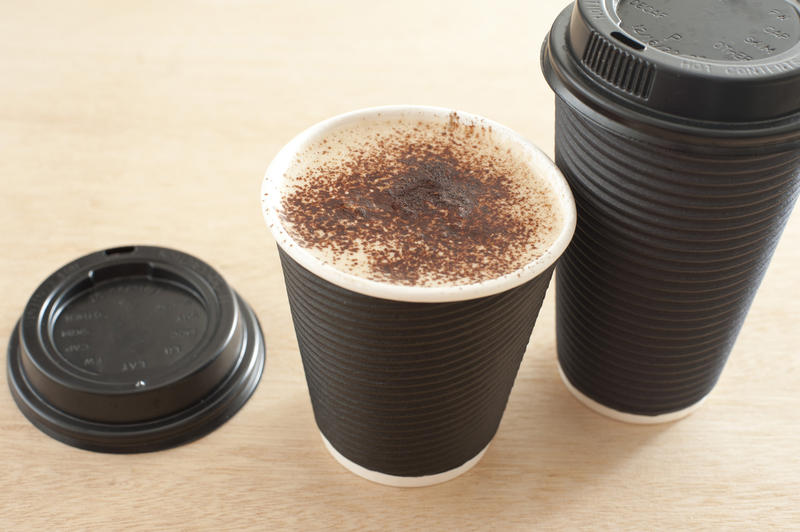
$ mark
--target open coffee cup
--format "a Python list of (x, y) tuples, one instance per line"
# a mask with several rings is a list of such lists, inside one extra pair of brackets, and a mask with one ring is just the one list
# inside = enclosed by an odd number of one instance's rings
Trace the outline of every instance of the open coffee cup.
[(479, 116), (435, 107), (397, 106), (359, 110), (324, 121), (299, 134), (280, 151), (267, 170), (261, 195), (265, 220), (278, 244), (294, 324), (315, 417), (327, 450), (346, 468), (368, 480), (395, 486), (422, 486), (446, 481), (468, 470), (478, 462), (496, 433), (555, 265), (572, 237), (577, 218), (572, 195), (561, 173), (543, 152), (508, 128)]

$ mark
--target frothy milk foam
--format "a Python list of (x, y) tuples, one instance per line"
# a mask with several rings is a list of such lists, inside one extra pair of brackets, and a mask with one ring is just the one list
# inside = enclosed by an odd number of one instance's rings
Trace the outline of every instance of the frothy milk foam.
[(286, 232), (312, 255), (339, 270), (373, 281), (412, 286), (458, 286), (476, 283), (509, 274), (540, 257), (558, 237), (565, 222), (554, 187), (527, 164), (530, 155), (521, 145), (487, 125), (463, 121), (455, 112), (440, 119), (429, 115), (393, 117), (370, 116), (329, 131), (299, 152), (282, 180), (279, 215)]

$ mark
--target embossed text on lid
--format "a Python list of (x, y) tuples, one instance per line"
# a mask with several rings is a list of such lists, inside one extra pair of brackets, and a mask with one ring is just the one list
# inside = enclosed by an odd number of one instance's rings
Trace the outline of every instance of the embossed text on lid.
[[(791, 49), (800, 40), (800, 13), (784, 0), (629, 0), (621, 0), (616, 10), (621, 22), (621, 26), (631, 36), (647, 46), (666, 53), (689, 58), (723, 61), (748, 62), (771, 58)], [(685, 16), (690, 11), (694, 16)]]

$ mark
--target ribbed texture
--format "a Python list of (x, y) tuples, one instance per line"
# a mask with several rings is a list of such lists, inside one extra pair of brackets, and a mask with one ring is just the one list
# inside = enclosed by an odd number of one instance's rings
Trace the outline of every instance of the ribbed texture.
[(716, 155), (700, 140), (680, 151), (669, 151), (652, 139), (645, 141), (625, 138), (582, 117), (560, 99), (556, 103), (556, 161), (572, 187), (578, 210), (578, 224), (573, 242), (560, 261), (557, 276), (557, 329), (559, 361), (569, 381), (586, 396), (619, 411), (653, 416), (687, 408), (708, 394), (718, 379), (799, 192), (800, 154), (796, 150), (767, 154), (763, 150), (742, 148), (726, 155)]
[(645, 99), (649, 96), (653, 85), (655, 72), (654, 67), (649, 63), (623, 50), (596, 32), (593, 32), (584, 51), (582, 61), (587, 68), (610, 84), (631, 94)]
[(552, 268), (526, 284), (498, 295), (463, 302), (441, 303), (414, 303), (390, 301), (358, 294), (332, 284), (305, 270), (280, 250), (290, 306), (316, 421), (322, 433), (343, 456), (368, 469), (397, 476), (422, 476), (440, 473), (458, 467), (472, 458), (489, 443), (497, 430), (552, 273)]

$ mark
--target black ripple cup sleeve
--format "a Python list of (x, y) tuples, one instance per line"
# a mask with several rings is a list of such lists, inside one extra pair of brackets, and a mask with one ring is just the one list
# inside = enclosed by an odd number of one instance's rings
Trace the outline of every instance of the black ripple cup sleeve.
[(576, 235), (557, 267), (557, 345), (559, 365), (565, 385), (583, 404), (608, 417), (633, 423), (657, 423), (678, 420), (700, 407), (718, 381), (797, 198), (800, 181), (800, 5), (783, 0), (758, 0), (748, 3), (700, 1), (679, 5), (662, 0), (616, 2), (578, 0), (557, 18), (542, 48), (542, 69), (556, 96), (556, 161), (573, 190), (578, 212)]
[(480, 460), (497, 431), (557, 260), (573, 236), (575, 220), (574, 201), (562, 175), (546, 155), (511, 130), (481, 117), (458, 111), (459, 120), (490, 125), (523, 148), (533, 169), (548, 182), (564, 218), (556, 239), (541, 257), (510, 274), (469, 285), (413, 286), (374, 281), (335, 269), (305, 251), (281, 226), (281, 179), (306, 146), (336, 128), (380, 115), (385, 118), (409, 116), (425, 120), (447, 120), (453, 110), (418, 106), (392, 106), (357, 111), (329, 119), (301, 133), (278, 154), (268, 170), (261, 193), (265, 220), (277, 242), (293, 321), (313, 411), (325, 448), (346, 469), (373, 482), (398, 487), (421, 487), (448, 481), (468, 471)]

